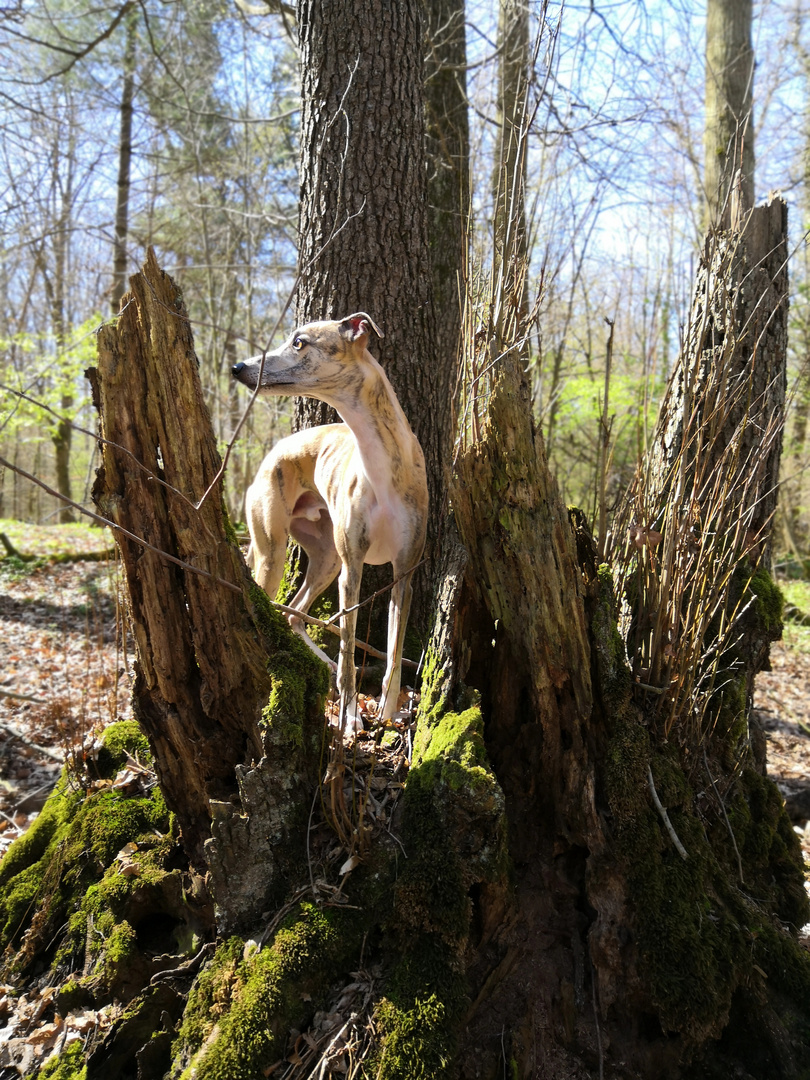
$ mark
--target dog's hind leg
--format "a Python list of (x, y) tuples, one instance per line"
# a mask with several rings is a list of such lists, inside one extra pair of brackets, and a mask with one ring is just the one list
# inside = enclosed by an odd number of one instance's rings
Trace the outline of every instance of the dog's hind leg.
[[(326, 508), (322, 505), (319, 516), (313, 520), (312, 509), (308, 509), (307, 516), (294, 516), (290, 523), (290, 535), (306, 551), (308, 562), (304, 582), (289, 605), (304, 614), (308, 613), (313, 602), (324, 592), (337, 576), (340, 569), (340, 561), (334, 544), (332, 523)], [(337, 669), (335, 662), (313, 642), (306, 630), (304, 620), (290, 614), (289, 619), (291, 627), (330, 668), (334, 673)]]

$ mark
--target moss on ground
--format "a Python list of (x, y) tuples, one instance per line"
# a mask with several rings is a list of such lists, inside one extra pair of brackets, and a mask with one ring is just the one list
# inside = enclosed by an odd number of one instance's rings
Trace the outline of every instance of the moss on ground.
[(84, 1046), (83, 1040), (77, 1039), (68, 1045), (61, 1053), (46, 1064), (36, 1075), (38, 1080), (85, 1080), (87, 1072), (85, 1063)]

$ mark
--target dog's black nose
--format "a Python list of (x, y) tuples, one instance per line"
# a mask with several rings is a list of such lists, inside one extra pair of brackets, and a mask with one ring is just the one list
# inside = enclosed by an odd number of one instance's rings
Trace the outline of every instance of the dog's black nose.
[(244, 362), (239, 362), (233, 366), (232, 371), (233, 376), (237, 377), (245, 365)]

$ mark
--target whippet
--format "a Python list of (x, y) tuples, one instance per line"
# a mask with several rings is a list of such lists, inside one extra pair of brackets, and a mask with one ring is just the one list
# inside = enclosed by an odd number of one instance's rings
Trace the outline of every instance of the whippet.
[[(381, 697), (381, 717), (390, 718), (395, 712), (400, 689), (403, 642), (412, 593), (411, 572), (421, 558), (425, 542), (428, 498), (424, 457), (384, 370), (367, 349), (369, 330), (383, 336), (370, 317), (362, 311), (341, 320), (314, 322), (301, 327), (276, 351), (235, 364), (232, 375), (253, 390), (262, 375), (258, 391), (273, 395), (306, 395), (331, 404), (345, 422), (302, 430), (280, 441), (264, 459), (246, 497), (246, 513), (251, 542), (249, 553), (257, 582), (274, 599), (281, 580), (289, 535), (307, 552), (308, 565), (303, 585), (290, 604), (304, 614), (339, 573), (339, 594), (342, 617), (337, 679), (342, 727), (362, 728), (357, 710), (354, 655), (357, 609), (363, 565), (392, 563), (394, 580), (389, 603), (387, 662)], [(289, 616), (291, 626), (334, 671), (335, 664), (311, 641), (300, 618)]]

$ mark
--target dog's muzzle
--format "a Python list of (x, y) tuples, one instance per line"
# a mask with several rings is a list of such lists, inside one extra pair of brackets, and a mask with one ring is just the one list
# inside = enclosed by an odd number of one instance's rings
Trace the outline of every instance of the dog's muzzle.
[(232, 375), (238, 378), (240, 373), (245, 366), (244, 362), (240, 361), (232, 367)]

